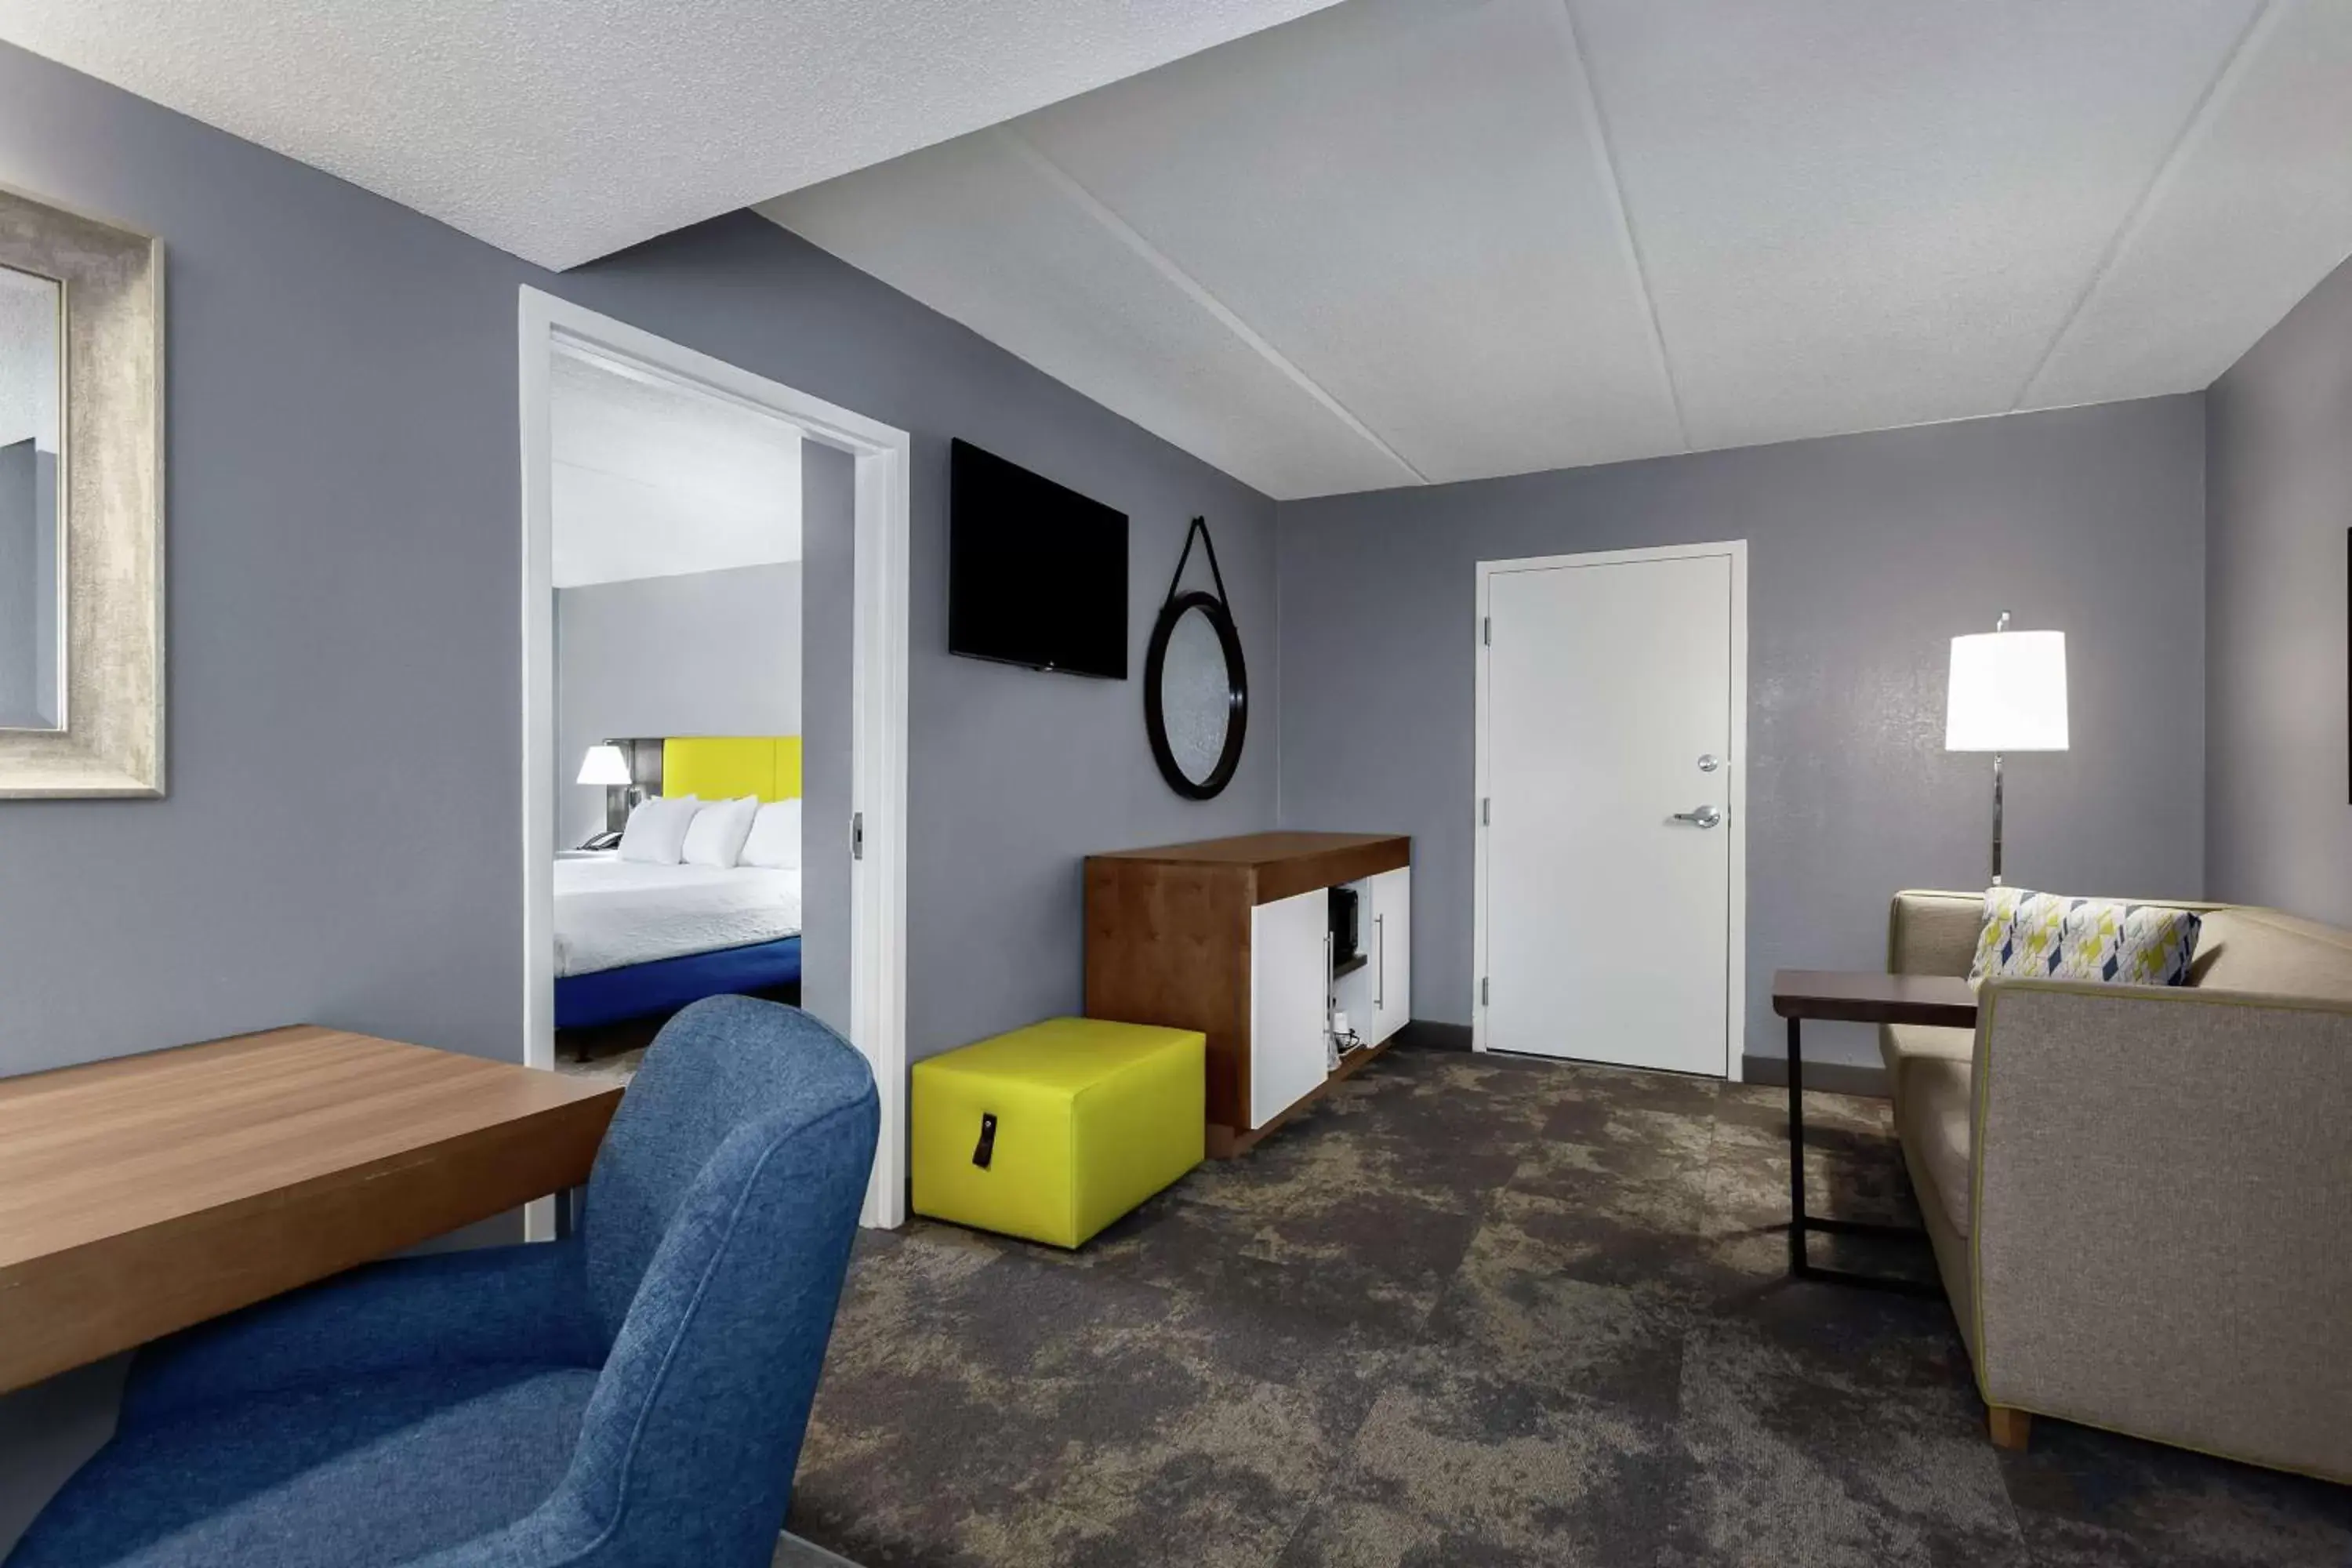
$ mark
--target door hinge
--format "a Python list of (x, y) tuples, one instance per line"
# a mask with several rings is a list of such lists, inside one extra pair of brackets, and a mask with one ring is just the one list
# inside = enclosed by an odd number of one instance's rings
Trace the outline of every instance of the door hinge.
[(1480, 804), (1480, 824), (1482, 826), (1491, 826), (1491, 797), (1482, 797)]
[(1492, 647), (1492, 625), (1491, 616), (1484, 616), (1482, 620), (1482, 646)]
[(1481, 1006), (1486, 1006), (1490, 1004), (1488, 978), (1482, 976), (1479, 983), (1479, 998)]
[(864, 845), (863, 812), (853, 813), (852, 823), (852, 860), (862, 860)]

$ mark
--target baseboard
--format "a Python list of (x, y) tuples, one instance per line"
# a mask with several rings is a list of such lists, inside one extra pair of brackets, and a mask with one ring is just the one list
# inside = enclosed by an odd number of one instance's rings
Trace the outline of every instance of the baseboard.
[(1395, 1045), (1401, 1047), (1468, 1052), (1473, 1048), (1473, 1032), (1470, 1026), (1427, 1020), (1412, 1019), (1401, 1026), (1393, 1037)]
[[(1890, 1097), (1885, 1072), (1881, 1066), (1807, 1060), (1804, 1071), (1805, 1088), (1813, 1090), (1881, 1099)], [(1783, 1056), (1743, 1055), (1743, 1078), (1747, 1083), (1785, 1087), (1788, 1081), (1787, 1060)]]

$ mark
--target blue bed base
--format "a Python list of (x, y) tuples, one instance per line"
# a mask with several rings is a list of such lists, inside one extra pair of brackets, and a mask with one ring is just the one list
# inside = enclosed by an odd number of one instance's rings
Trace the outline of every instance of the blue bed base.
[(801, 938), (796, 936), (560, 978), (555, 981), (555, 1026), (560, 1029), (590, 1026), (671, 1011), (706, 996), (746, 993), (799, 984), (802, 975)]

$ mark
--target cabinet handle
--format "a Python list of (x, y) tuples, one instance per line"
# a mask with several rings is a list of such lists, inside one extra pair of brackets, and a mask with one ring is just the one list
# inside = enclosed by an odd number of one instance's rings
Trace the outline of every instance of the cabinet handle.
[(1376, 1013), (1384, 1009), (1385, 953), (1384, 949), (1384, 915), (1375, 913), (1375, 989), (1374, 1008)]

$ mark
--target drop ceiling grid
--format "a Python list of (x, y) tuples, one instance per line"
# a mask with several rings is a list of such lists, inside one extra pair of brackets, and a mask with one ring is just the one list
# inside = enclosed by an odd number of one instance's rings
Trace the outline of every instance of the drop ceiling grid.
[(2274, 21), (2279, 12), (2271, 0), (2255, 0), (2243, 26), (2145, 187), (2101, 255), (2095, 267), (2011, 404), (2011, 410), (2024, 406), (2053, 358), (2063, 350), (2087, 309), (2174, 185), (2192, 149), (2200, 144), (2214, 120), (2226, 110), (2267, 23)]
[(1759, 7), (1735, 0), (1573, 0), (1573, 8), (1696, 445), (1727, 446), (2006, 411), (2242, 29), (2251, 6), (2115, 0), (1862, 9), (1831, 0)]
[(1204, 308), (1199, 297), (1156, 268), (1021, 154), (1013, 138), (992, 133), (961, 139), (762, 206), (764, 214), (1226, 472), (1277, 498), (1392, 487), (1411, 476)]
[(1341, 425), (1394, 465), (1400, 479), (1423, 483), (1425, 477), (1323, 386), (1103, 202), (1013, 126), (997, 128), (1008, 147), (1118, 242), (1330, 415)]
[(1020, 132), (1427, 476), (1435, 480), (1648, 454), (1681, 444), (1674, 405), (1558, 0), (1498, 0), (1454, 10), (1360, 1), (1024, 119)]
[(2023, 399), (2025, 407), (2053, 407), (2206, 388), (2352, 252), (2352, 4), (2340, 0), (2273, 0), (2235, 63), (2231, 80), (2182, 152), (2159, 201), (2153, 203)]

